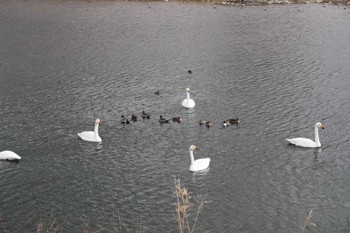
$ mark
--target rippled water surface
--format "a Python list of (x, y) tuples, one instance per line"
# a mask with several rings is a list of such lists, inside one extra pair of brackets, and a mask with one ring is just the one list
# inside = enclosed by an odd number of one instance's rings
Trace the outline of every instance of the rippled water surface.
[[(150, 3), (63, 1), (0, 1), (0, 150), (13, 150), (23, 158), (18, 164), (0, 160), (0, 210), (7, 232), (34, 232), (37, 224), (50, 210), (55, 212), (56, 221), (64, 226), (65, 232), (80, 232), (87, 223), (92, 232), (116, 232), (116, 226), (120, 221), (123, 232), (134, 232), (140, 221), (148, 232), (177, 232), (175, 213), (174, 177), (178, 177), (193, 196), (200, 195), (206, 200), (196, 226), (196, 232), (300, 232), (307, 212), (313, 208), (317, 232), (350, 232), (350, 65), (350, 9), (328, 5), (307, 5), (265, 6), (241, 8), (177, 3)], [(313, 127), (318, 120), (326, 127), (320, 133), (322, 149), (304, 149), (289, 145), (285, 139), (298, 136), (314, 138)], [(199, 173), (191, 173), (188, 149), (191, 143), (202, 149), (194, 154), (196, 158), (211, 157), (210, 169)], [(76, 133), (92, 129), (96, 118), (101, 118), (100, 135), (104, 142), (98, 144), (81, 141)], [(152, 114), (151, 119), (124, 126), (119, 121), (121, 115), (140, 114), (143, 110)], [(197, 103), (193, 110), (185, 110), (181, 105), (187, 87), (191, 87), (191, 96)], [(184, 120), (180, 124), (159, 125), (159, 115), (169, 118), (179, 116)], [(241, 119), (241, 125), (223, 128), (220, 122), (233, 116)], [(212, 120), (213, 126), (209, 129), (198, 125), (199, 119)], [(160, 89), (160, 96), (153, 93)]]

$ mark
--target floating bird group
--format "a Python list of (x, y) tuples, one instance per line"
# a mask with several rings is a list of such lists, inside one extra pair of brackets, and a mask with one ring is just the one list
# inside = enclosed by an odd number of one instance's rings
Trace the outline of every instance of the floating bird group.
[[(309, 148), (316, 148), (321, 147), (321, 145), (318, 132), (318, 128), (325, 129), (321, 123), (317, 122), (314, 127), (315, 135), (315, 141), (305, 138), (297, 138), (285, 139), (291, 144), (297, 146)], [(189, 151), (191, 163), (189, 170), (193, 172), (203, 170), (208, 168), (210, 163), (210, 158), (199, 159), (195, 160), (194, 159), (193, 151), (199, 150), (194, 144), (189, 147)], [(98, 129), (101, 122), (98, 118), (95, 121), (94, 131), (84, 131), (77, 134), (82, 140), (90, 142), (102, 142), (102, 140), (98, 133)], [(0, 160), (13, 160), (18, 161), (22, 158), (15, 153), (11, 151), (7, 150), (0, 152)], [(194, 100), (190, 98), (190, 89), (186, 87), (186, 98), (182, 102), (182, 106), (188, 109), (194, 108), (195, 104)], [(231, 125), (236, 125), (240, 124), (239, 118), (231, 118), (223, 121), (222, 126), (227, 127)], [(199, 125), (206, 125), (209, 129), (213, 124), (211, 121), (199, 119)], [(130, 124), (129, 119), (124, 115), (122, 115), (120, 120), (122, 124)], [(161, 114), (159, 120), (159, 124), (165, 124), (170, 122), (170, 120), (164, 118)], [(143, 110), (141, 114), (142, 119), (150, 119), (151, 115)], [(178, 123), (182, 121), (181, 117), (172, 117), (171, 120)], [(133, 113), (131, 117), (131, 121), (137, 121), (137, 116)], [(161, 94), (158, 89), (155, 93), (157, 95)], [(192, 70), (188, 70), (188, 74), (192, 74)]]
[[(295, 138), (287, 139), (287, 141), (294, 145), (302, 147), (313, 148), (322, 147), (319, 139), (318, 128), (325, 129), (321, 123), (317, 122), (315, 125), (315, 142), (309, 139), (303, 138)], [(194, 160), (194, 156), (193, 152), (199, 149), (195, 145), (191, 145), (189, 148), (190, 159), (191, 163), (189, 170), (193, 172), (208, 169), (210, 162), (210, 158), (207, 158)], [(98, 118), (95, 123), (95, 127), (94, 132), (89, 131), (85, 131), (78, 134), (80, 138), (86, 141), (96, 142), (100, 142), (102, 141), (98, 134), (98, 125), (100, 124), (100, 120)], [(186, 87), (186, 98), (182, 102), (182, 106), (186, 108), (190, 109), (195, 107), (195, 102), (190, 97), (190, 89)], [(222, 126), (227, 127), (231, 125), (236, 125), (240, 124), (239, 118), (232, 118), (223, 121)], [(209, 128), (214, 124), (210, 121), (201, 119), (199, 121), (199, 125), (205, 125)], [(161, 114), (159, 120), (159, 124), (166, 124), (170, 122), (170, 120), (164, 118)], [(141, 115), (142, 119), (150, 119), (150, 115), (143, 110)], [(8, 159), (10, 155), (15, 159), (15, 153), (5, 152), (0, 152), (0, 160), (2, 154), (8, 155)], [(122, 124), (129, 124), (129, 120), (122, 114), (121, 121)], [(172, 117), (171, 120), (179, 123), (182, 121), (181, 117)], [(134, 114), (132, 114), (131, 119), (133, 121), (137, 121), (137, 116)], [(159, 95), (159, 90), (154, 93)], [(188, 73), (190, 74), (193, 72), (189, 70)]]

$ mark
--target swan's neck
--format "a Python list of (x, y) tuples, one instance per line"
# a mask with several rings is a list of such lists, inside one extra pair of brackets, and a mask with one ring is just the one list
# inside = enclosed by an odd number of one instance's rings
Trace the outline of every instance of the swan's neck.
[(190, 95), (188, 91), (186, 94), (187, 98), (188, 101), (190, 99)]
[(190, 149), (189, 152), (190, 153), (191, 165), (192, 167), (194, 165), (194, 161), (193, 150)]
[(94, 131), (94, 135), (95, 139), (99, 138), (98, 130), (99, 124), (95, 124)]
[(319, 127), (315, 126), (315, 142), (317, 147), (320, 147), (321, 145), (319, 138), (318, 128)]

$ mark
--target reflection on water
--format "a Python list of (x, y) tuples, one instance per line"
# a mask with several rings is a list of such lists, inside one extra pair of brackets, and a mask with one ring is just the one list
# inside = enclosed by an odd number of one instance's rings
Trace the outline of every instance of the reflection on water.
[(315, 170), (322, 169), (324, 165), (324, 162), (320, 161), (320, 156), (322, 149), (323, 148), (318, 148), (314, 150), (313, 170)]
[[(319, 232), (342, 232), (349, 229), (347, 220), (348, 208), (342, 203), (350, 203), (348, 191), (350, 172), (349, 115), (350, 83), (349, 10), (329, 5), (306, 5), (266, 6), (239, 8), (197, 4), (61, 1), (1, 1), (0, 6), (0, 117), (1, 121), (0, 150), (13, 150), (23, 158), (19, 163), (0, 162), (0, 211), (6, 218), (6, 229), (10, 232), (22, 232), (33, 231), (43, 212), (55, 211), (58, 222), (64, 222), (66, 232), (78, 232), (88, 223), (91, 231), (114, 231), (117, 212), (121, 215), (123, 232), (134, 230), (139, 217), (150, 232), (175, 232), (177, 228), (173, 215), (176, 198), (174, 194), (174, 176), (180, 178), (182, 185), (190, 191), (190, 195), (200, 194), (206, 199), (196, 226), (196, 232), (299, 232), (308, 209), (314, 208), (314, 222), (319, 225)], [(319, 120), (328, 128), (320, 136), (323, 149), (312, 150), (290, 146), (285, 139), (290, 135), (305, 135), (308, 139), (313, 136), (309, 129)], [(211, 158), (210, 169), (191, 174), (188, 147), (193, 144), (204, 149), (194, 158)], [(76, 134), (89, 127), (97, 117), (103, 122), (98, 130), (103, 142), (98, 144), (81, 141)], [(151, 118), (124, 125), (120, 123), (120, 116), (135, 114), (139, 117), (142, 111), (151, 112)], [(191, 97), (196, 103), (195, 108), (189, 110), (180, 106), (188, 86), (191, 90)], [(159, 114), (167, 118), (181, 116), (182, 122), (159, 125)], [(239, 126), (222, 127), (223, 120), (237, 117), (242, 121)], [(198, 125), (199, 119), (211, 120), (214, 125), (210, 128)], [(160, 96), (153, 93), (160, 89)]]

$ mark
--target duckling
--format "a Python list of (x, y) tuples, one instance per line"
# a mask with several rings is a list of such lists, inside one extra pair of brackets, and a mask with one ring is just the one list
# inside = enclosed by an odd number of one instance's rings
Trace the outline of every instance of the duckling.
[(201, 119), (199, 121), (199, 125), (203, 125), (206, 124), (206, 121)]
[(128, 119), (123, 115), (121, 117), (121, 123), (124, 124), (129, 124), (130, 123)]
[(144, 119), (147, 118), (145, 119), (150, 119), (150, 114), (145, 112), (146, 111), (142, 111), (142, 115), (140, 116)]
[(206, 124), (207, 128), (211, 127), (213, 125), (211, 121), (207, 121)]
[(131, 120), (133, 121), (137, 121), (137, 116), (133, 114), (132, 113)]
[(160, 91), (158, 90), (153, 94), (160, 95)]
[(160, 115), (160, 117), (159, 121), (161, 124), (168, 123), (169, 123), (169, 120), (166, 120), (166, 119), (161, 116), (163, 115)]
[(173, 117), (172, 120), (179, 123), (182, 121), (181, 117)]

